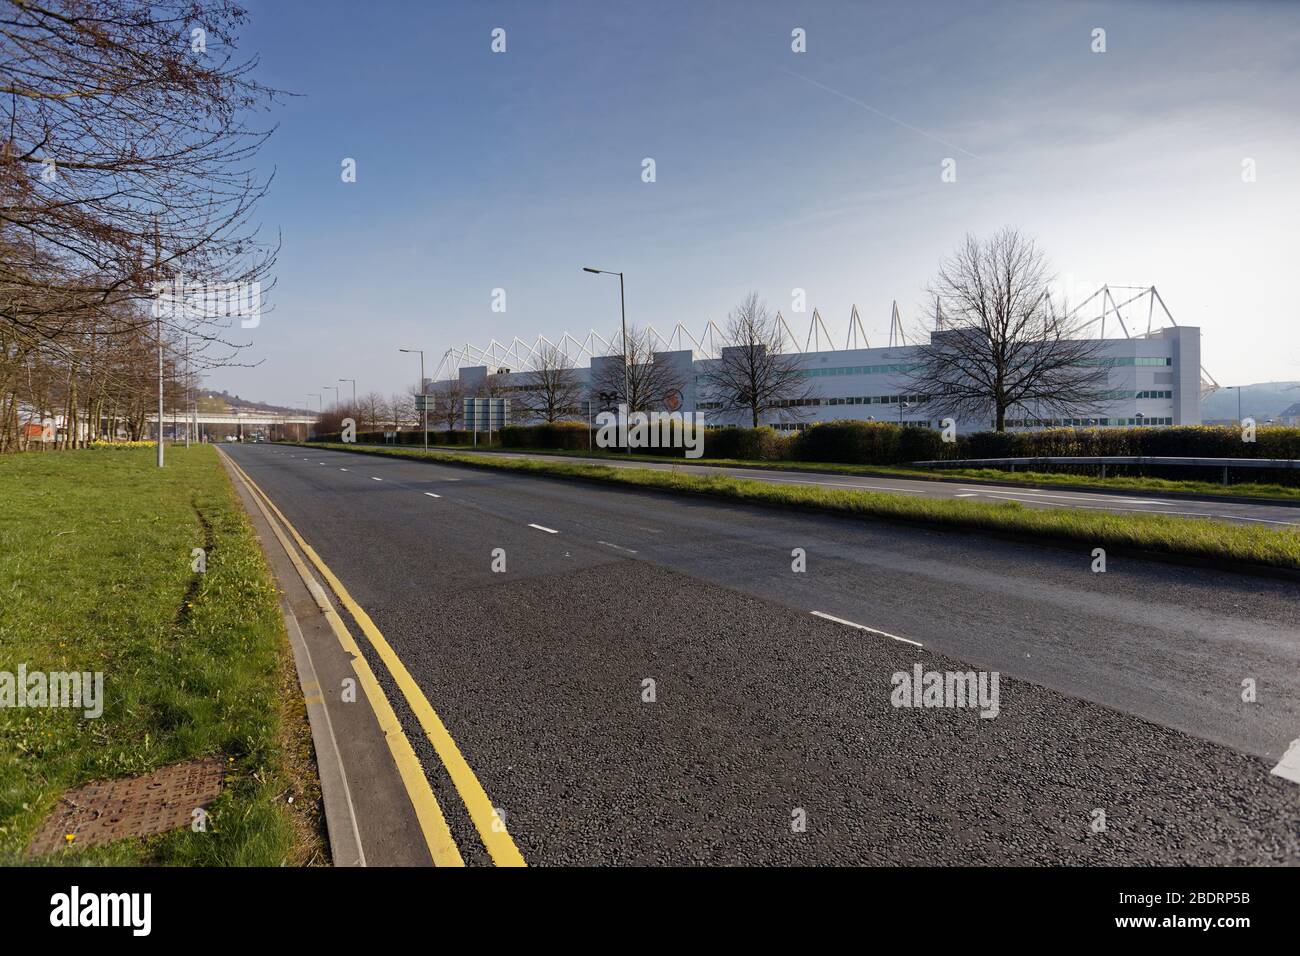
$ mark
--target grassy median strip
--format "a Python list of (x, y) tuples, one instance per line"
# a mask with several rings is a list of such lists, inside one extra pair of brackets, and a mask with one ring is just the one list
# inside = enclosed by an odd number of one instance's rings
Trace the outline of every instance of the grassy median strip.
[(1300, 569), (1300, 531), (1236, 525), (1210, 520), (1147, 514), (1118, 514), (1069, 508), (1034, 509), (1015, 502), (993, 503), (921, 498), (880, 492), (822, 488), (805, 485), (784, 485), (725, 476), (528, 459), (393, 447), (383, 448), (319, 442), (311, 446), (394, 457), (434, 460), (542, 476), (573, 478), (648, 489), (704, 495), (749, 503), (803, 507), (836, 514), (918, 522), (961, 530), (998, 532), (1076, 542), (1086, 546), (1137, 550), (1279, 568)]
[[(256, 539), (212, 446), (168, 449), (166, 468), (157, 470), (152, 448), (18, 454), (0, 461), (0, 670), (103, 672), (104, 713), (96, 719), (67, 708), (0, 707), (0, 863), (24, 862), (23, 848), (64, 789), (93, 780), (137, 776), (170, 763), (219, 754), (229, 762), (225, 791), (209, 808), (206, 832), (180, 831), (93, 848), (70, 847), (43, 862), (108, 864), (273, 865), (319, 861), (323, 850), (315, 818), (309, 744), (274, 585)], [(194, 548), (206, 549), (206, 572), (192, 572)]]
[[(1103, 479), (1099, 476), (1056, 472), (1014, 471), (991, 468), (917, 468), (909, 466), (714, 458), (686, 459), (657, 455), (632, 455), (600, 449), (584, 450), (528, 448), (496, 446), (494, 452), (574, 458), (604, 458), (612, 460), (667, 464), (674, 463), (695, 466), (794, 471), (865, 477), (877, 476), (936, 481), (971, 481), (1028, 486), (1041, 485), (1087, 490), (1109, 490), (1143, 492), (1162, 492), (1209, 497), (1245, 497), (1300, 502), (1300, 488), (1272, 483), (1241, 482), (1226, 486), (1217, 481), (1175, 480), (1156, 477), (1113, 475)], [(430, 448), (459, 453), (474, 453), (463, 446), (435, 445)]]

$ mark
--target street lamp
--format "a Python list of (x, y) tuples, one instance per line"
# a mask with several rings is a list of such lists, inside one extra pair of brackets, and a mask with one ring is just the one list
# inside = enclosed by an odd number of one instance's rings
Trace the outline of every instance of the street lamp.
[(424, 351), (420, 349), (410, 349), (400, 348), (398, 352), (409, 353), (418, 353), (420, 357), (420, 387), (421, 403), (423, 414), (423, 441), (424, 451), (428, 450), (427, 396), (425, 387), (424, 366)]
[[(588, 267), (583, 267), (583, 271), (594, 274), (601, 274), (618, 275), (620, 284), (620, 300), (624, 369), (625, 401), (627, 402), (629, 415), (632, 411), (630, 397), (630, 377), (628, 361), (628, 347), (625, 308), (624, 283), (624, 274), (620, 272), (615, 272)], [(632, 450), (630, 440), (626, 452), (631, 456)]]
[(1238, 393), (1238, 412), (1237, 419), (1239, 424), (1242, 420), (1242, 386), (1225, 386), (1226, 388), (1235, 389)]
[(352, 409), (355, 413), (356, 407), (356, 379), (339, 378), (338, 382), (350, 382), (352, 386)]
[(324, 385), (326, 386), (321, 386), (323, 390), (329, 389), (333, 389), (335, 392), (335, 407), (337, 408), (339, 401), (339, 391), (337, 385)]

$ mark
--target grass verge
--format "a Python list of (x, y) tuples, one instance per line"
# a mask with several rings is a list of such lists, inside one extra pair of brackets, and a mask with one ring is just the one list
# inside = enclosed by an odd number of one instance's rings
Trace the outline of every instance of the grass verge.
[[(610, 460), (711, 467), (742, 468), (756, 470), (780, 470), (858, 476), (880, 476), (935, 481), (979, 481), (1010, 485), (1067, 487), (1077, 490), (1101, 490), (1159, 492), (1202, 497), (1248, 497), (1300, 503), (1300, 488), (1270, 483), (1242, 483), (1225, 486), (1218, 482), (1164, 479), (1156, 477), (1110, 476), (1104, 479), (1096, 476), (1063, 473), (966, 468), (923, 469), (901, 466), (711, 458), (691, 459), (673, 459), (666, 456), (631, 455), (597, 449), (590, 451), (580, 450), (501, 447), (491, 449), (496, 452), (572, 458), (601, 458)], [(434, 445), (431, 449), (470, 454), (475, 452), (462, 446)]]
[(572, 478), (647, 489), (703, 495), (748, 503), (800, 507), (829, 513), (923, 523), (960, 530), (996, 532), (1080, 543), (1087, 546), (1143, 551), (1271, 568), (1300, 569), (1300, 531), (1238, 526), (1215, 521), (1150, 514), (1112, 514), (1100, 511), (1029, 508), (1017, 502), (990, 503), (961, 500), (916, 498), (888, 493), (774, 484), (727, 476), (504, 457), (418, 449), (365, 447), (338, 443), (313, 443), (313, 447), (402, 458), (429, 459), (540, 476)]
[[(23, 849), (63, 789), (92, 780), (133, 776), (173, 762), (219, 754), (229, 759), (226, 789), (209, 808), (207, 832), (177, 831), (146, 839), (126, 839), (104, 847), (70, 848), (41, 861), (62, 864), (165, 865), (296, 865), (325, 860), (308, 731), (275, 589), (259, 544), (212, 447), (170, 448), (165, 469), (157, 470), (151, 448), (15, 454), (0, 461), (0, 670), (103, 671), (105, 700), (102, 717), (86, 720), (81, 711), (55, 708), (0, 708), (0, 863), (24, 863)], [(193, 548), (206, 550), (206, 573), (191, 572)]]

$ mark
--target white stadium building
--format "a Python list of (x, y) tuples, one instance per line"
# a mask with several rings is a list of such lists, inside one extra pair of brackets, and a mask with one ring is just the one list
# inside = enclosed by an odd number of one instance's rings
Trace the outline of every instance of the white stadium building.
[[(1109, 380), (1101, 401), (1075, 418), (1049, 418), (1033, 407), (1010, 410), (1006, 426), (1010, 429), (1065, 426), (1088, 427), (1199, 425), (1202, 393), (1219, 387), (1202, 371), (1199, 328), (1177, 326), (1169, 315), (1167, 325), (1151, 327), (1155, 303), (1164, 308), (1153, 286), (1117, 305), (1116, 287), (1102, 287), (1103, 313), (1087, 325), (1097, 324), (1100, 341), (1091, 362), (1108, 368)], [(795, 416), (772, 410), (761, 422), (780, 430), (802, 428), (815, 423), (851, 419), (897, 422), (918, 427), (940, 427), (937, 413), (927, 408), (923, 396), (907, 394), (907, 382), (917, 360), (917, 345), (905, 344), (895, 308), (892, 345), (885, 347), (846, 347), (867, 341), (854, 308), (844, 349), (828, 348), (830, 336), (818, 312), (813, 312), (804, 350), (780, 315), (798, 368), (811, 380), (811, 396)], [(426, 386), (430, 392), (446, 388), (454, 376), (462, 396), (485, 395), (490, 375), (494, 395), (507, 397), (530, 388), (537, 356), (553, 348), (565, 353), (583, 390), (607, 362), (617, 369), (623, 358), (617, 334), (608, 341), (592, 329), (581, 343), (566, 332), (557, 343), (540, 336), (532, 346), (516, 338), (508, 347), (494, 340), (484, 350), (468, 345), (447, 351), (435, 376)], [(710, 425), (750, 424), (745, 417), (725, 413), (706, 400), (705, 378), (709, 364), (717, 360), (720, 331), (711, 321), (699, 340), (679, 322), (668, 337), (648, 326), (654, 363), (669, 365), (680, 384), (681, 412), (701, 411)], [(1152, 298), (1147, 331), (1132, 334), (1119, 308), (1145, 296)], [(957, 423), (964, 430), (991, 429), (991, 421)], [(1105, 338), (1106, 321), (1122, 330), (1122, 336)], [(527, 423), (512, 411), (512, 422)], [(597, 411), (609, 402), (596, 402)]]

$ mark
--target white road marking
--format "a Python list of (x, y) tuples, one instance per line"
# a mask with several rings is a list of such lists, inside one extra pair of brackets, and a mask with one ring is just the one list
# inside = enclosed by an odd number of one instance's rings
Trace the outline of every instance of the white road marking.
[(598, 540), (598, 543), (614, 549), (634, 554), (638, 553), (638, 551), (634, 549), (630, 549), (613, 543)]
[(1271, 519), (1256, 518), (1252, 517), (1237, 515), (1214, 515), (1217, 517), (1222, 517), (1237, 520), (1254, 521), (1268, 523), (1287, 525), (1293, 525), (1298, 522), (1288, 522)]
[(341, 468), (340, 466), (339, 470), (344, 472), (348, 472), (346, 468)]
[(378, 477), (370, 476), (372, 481), (373, 480), (378, 481), (383, 481), (383, 479)]
[(1124, 512), (1154, 515), (1177, 516), (1186, 516), (1207, 519), (1218, 518), (1231, 521), (1242, 520), (1294, 526), (1300, 523), (1228, 514), (1205, 512), (1165, 511), (1151, 511), (1140, 508), (1128, 508), (1100, 505), (1050, 505), (1046, 502), (1025, 501), (1012, 497), (1002, 496), (997, 493), (984, 492), (983, 496), (994, 497), (1005, 497), (1023, 504), (1041, 504), (1052, 507), (1066, 507), (1082, 510), (1102, 510), (1110, 512)]
[(891, 486), (876, 486), (850, 483), (774, 477), (731, 473), (730, 476), (749, 480), (757, 480), (770, 481), (778, 483), (797, 483), (849, 488), (859, 490), (874, 490), (892, 493), (907, 494), (923, 494), (928, 493), (909, 489), (898, 488)]
[(441, 496), (437, 494), (429, 492), (428, 492), (423, 493), (427, 496), (435, 498), (440, 498)]
[(552, 529), (536, 524), (530, 523), (528, 526), (535, 529), (540, 530), (544, 532), (554, 534), (559, 532), (554, 529)]
[[(961, 491), (976, 494), (992, 494), (1015, 495), (1034, 498), (1053, 498), (1058, 499), (1097, 502), (1099, 497), (1094, 495), (1090, 496), (1046, 493), (999, 487), (993, 487), (989, 489), (962, 488)], [(1140, 504), (1166, 506), (1177, 504), (1172, 501), (1161, 501), (1115, 496), (1113, 500), (1126, 504)]]
[(811, 614), (827, 620), (865, 631), (874, 634), (919, 647), (924, 646), (919, 642), (904, 638), (876, 629), (817, 611), (812, 611)]
[(1271, 774), (1279, 776), (1296, 783), (1300, 783), (1300, 737), (1291, 742), (1279, 763), (1271, 770)]
[(959, 498), (965, 498), (974, 496), (978, 496), (978, 493), (960, 493), (955, 495), (952, 497)]

